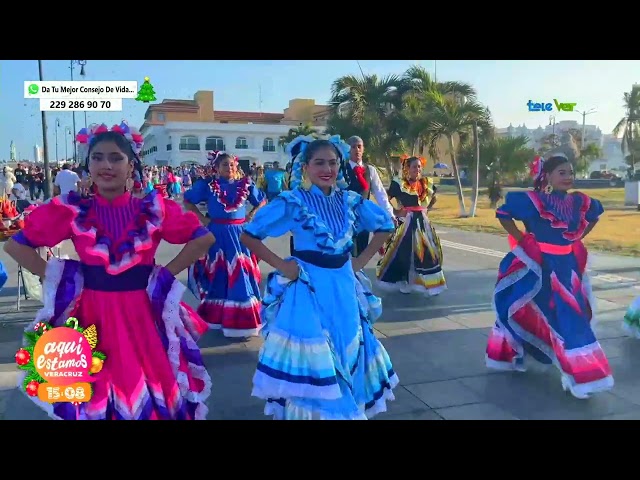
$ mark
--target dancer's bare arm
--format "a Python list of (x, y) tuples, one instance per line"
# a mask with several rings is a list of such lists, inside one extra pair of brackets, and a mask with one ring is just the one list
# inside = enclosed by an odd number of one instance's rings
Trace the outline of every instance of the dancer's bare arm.
[(207, 234), (192, 240), (188, 242), (176, 257), (166, 265), (166, 268), (175, 276), (190, 266), (203, 256), (215, 242), (215, 236), (211, 233)]
[(186, 200), (183, 200), (183, 205), (186, 210), (195, 213), (200, 221), (204, 226), (208, 225), (210, 222), (210, 218), (207, 217), (203, 214), (202, 213), (197, 206), (190, 202)]
[(43, 278), (45, 274), (47, 263), (34, 248), (19, 243), (12, 239), (9, 239), (4, 246), (4, 251), (21, 266), (35, 275)]
[(286, 261), (270, 250), (262, 241), (247, 234), (243, 233), (240, 238), (241, 242), (252, 252), (263, 261), (270, 265), (275, 269), (278, 270), (291, 280), (297, 280), (299, 273), (299, 266), (295, 260)]
[(519, 229), (513, 219), (506, 219), (500, 218), (499, 221), (502, 226), (511, 236), (515, 238), (516, 241), (520, 241), (524, 235)]
[(356, 271), (362, 270), (389, 238), (392, 234), (389, 232), (376, 232), (373, 236), (369, 244), (356, 258), (352, 259), (353, 270)]
[(596, 221), (589, 223), (580, 239), (583, 239), (591, 232), (598, 222), (597, 219)]

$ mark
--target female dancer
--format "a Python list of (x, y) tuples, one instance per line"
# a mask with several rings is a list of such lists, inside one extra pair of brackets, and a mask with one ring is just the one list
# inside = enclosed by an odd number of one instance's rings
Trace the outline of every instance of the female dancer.
[[(501, 261), (494, 297), (497, 320), (489, 339), (487, 349), (487, 366), (491, 368), (524, 371), (525, 352), (541, 363), (553, 364), (561, 371), (562, 387), (578, 398), (587, 398), (593, 393), (611, 389), (614, 383), (608, 361), (592, 330), (593, 314), (595, 304), (587, 271), (587, 250), (581, 241), (593, 228), (604, 211), (600, 202), (580, 192), (566, 193), (573, 185), (573, 169), (566, 156), (557, 153), (545, 161), (538, 156), (532, 165), (535, 191), (508, 193), (504, 205), (498, 208), (496, 215), (502, 225), (518, 244)], [(519, 230), (513, 220), (523, 221), (526, 233)]]
[[(175, 277), (203, 254), (214, 241), (213, 235), (200, 226), (196, 216), (185, 212), (174, 202), (163, 199), (154, 192), (139, 200), (124, 190), (133, 168), (140, 168), (139, 152), (142, 148), (142, 136), (123, 122), (110, 130), (104, 125), (82, 130), (75, 139), (89, 148), (85, 166), (98, 189), (96, 195), (84, 198), (74, 192), (54, 198), (50, 203), (41, 205), (27, 217), (25, 228), (6, 244), (5, 251), (21, 265), (43, 279), (44, 305), (26, 331), (31, 331), (37, 322), (49, 322), (55, 327), (63, 325), (69, 316), (76, 317), (83, 329), (95, 324), (97, 329), (98, 347), (107, 357), (102, 370), (94, 376), (94, 392), (90, 401), (76, 406), (71, 403), (44, 404), (35, 397), (30, 397), (54, 418), (69, 420), (101, 419), (116, 420), (205, 419), (207, 411), (205, 402), (210, 393), (211, 381), (195, 341), (207, 327), (194, 311), (180, 301), (185, 288)], [(51, 247), (67, 239), (72, 240), (81, 262), (51, 258), (47, 264), (34, 249), (43, 246)], [(187, 244), (165, 268), (155, 264), (154, 256), (161, 239), (173, 244)]]
[[(226, 337), (248, 337), (257, 335), (261, 324), (260, 317), (261, 299), (259, 287), (260, 273), (257, 260), (241, 242), (239, 238), (246, 221), (250, 219), (264, 202), (264, 195), (240, 169), (234, 156), (220, 152), (210, 152), (208, 157), (212, 167), (212, 176), (198, 181), (184, 194), (184, 204), (186, 209), (196, 213), (203, 224), (215, 235), (216, 241), (206, 256), (194, 265), (190, 272), (190, 283), (201, 302), (198, 312), (211, 328), (221, 329)], [(206, 216), (199, 211), (197, 204), (207, 201), (208, 212)], [(255, 208), (247, 215), (247, 202)]]
[[(354, 192), (337, 189), (347, 187), (342, 171), (349, 148), (336, 137), (329, 141), (299, 136), (293, 143), (305, 142), (302, 153), (297, 157), (293, 175), (293, 190), (282, 192), (258, 212), (252, 223), (248, 224), (241, 238), (244, 243), (263, 260), (278, 270), (269, 276), (266, 297), (263, 302), (264, 339), (254, 380), (253, 395), (266, 400), (265, 413), (277, 419), (365, 419), (386, 410), (386, 401), (393, 399), (392, 389), (399, 383), (387, 353), (374, 335), (371, 324), (381, 313), (380, 300), (370, 293), (369, 282), (361, 271), (394, 229), (393, 221), (384, 210)], [(292, 257), (283, 260), (261, 242), (267, 237), (278, 237), (290, 231), (293, 235), (295, 247)], [(365, 229), (375, 233), (369, 246), (356, 258), (350, 258), (354, 235)]]
[(378, 286), (386, 290), (398, 290), (403, 293), (420, 292), (430, 296), (438, 295), (447, 288), (442, 266), (443, 256), (439, 238), (428, 218), (428, 213), (436, 201), (436, 188), (430, 178), (421, 176), (421, 172), (427, 161), (418, 157), (404, 157), (402, 161), (402, 169), (400, 178), (394, 178), (387, 193), (390, 199), (395, 198), (401, 208), (393, 213), (404, 218), (404, 222), (400, 223), (395, 233), (386, 246), (384, 255), (379, 261), (377, 267)]

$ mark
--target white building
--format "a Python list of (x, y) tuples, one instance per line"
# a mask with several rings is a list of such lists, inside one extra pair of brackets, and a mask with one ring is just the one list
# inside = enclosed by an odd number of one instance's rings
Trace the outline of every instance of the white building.
[[(556, 122), (552, 115), (549, 124), (543, 127), (539, 126), (536, 128), (528, 128), (525, 124), (515, 127), (510, 124), (509, 127), (496, 129), (496, 135), (504, 137), (526, 136), (529, 140), (527, 147), (531, 148), (538, 149), (542, 146), (542, 141), (550, 135), (554, 134), (561, 138), (564, 133), (574, 130), (582, 132), (582, 124), (573, 120), (564, 120)], [(604, 135), (600, 129), (595, 125), (585, 125), (584, 131), (585, 133), (585, 146), (591, 143), (594, 143), (602, 147)]]
[(621, 139), (617, 138), (613, 135), (604, 135), (602, 144), (603, 154), (603, 158), (593, 161), (590, 168), (590, 172), (596, 171), (620, 173), (626, 171), (628, 167), (621, 149)]
[(34, 162), (37, 163), (43, 163), (43, 151), (41, 147), (37, 144), (35, 144), (34, 147)]
[(186, 162), (205, 163), (207, 152), (213, 150), (220, 150), (236, 155), (241, 160), (245, 160), (251, 163), (263, 164), (267, 162), (282, 161), (285, 157), (283, 149), (278, 146), (279, 138), (286, 135), (291, 127), (287, 125), (270, 124), (224, 124), (212, 122), (201, 123), (197, 122), (177, 122), (173, 121), (161, 126), (150, 126), (144, 131), (145, 147), (144, 163), (148, 164), (167, 165), (176, 166)]
[(184, 163), (205, 163), (208, 150), (220, 150), (236, 155), (240, 160), (243, 170), (253, 163), (262, 164), (275, 161), (286, 162), (286, 156), (279, 144), (280, 138), (287, 135), (290, 129), (309, 123), (321, 134), (324, 130), (324, 126), (328, 113), (328, 107), (316, 105), (313, 100), (297, 99), (290, 101), (289, 108), (282, 113), (237, 112), (214, 110), (214, 99), (212, 91), (200, 91), (195, 94), (194, 100), (165, 100), (159, 104), (151, 105), (145, 115), (145, 121), (141, 129), (145, 142), (143, 154), (144, 163), (150, 165), (166, 165), (177, 166)]

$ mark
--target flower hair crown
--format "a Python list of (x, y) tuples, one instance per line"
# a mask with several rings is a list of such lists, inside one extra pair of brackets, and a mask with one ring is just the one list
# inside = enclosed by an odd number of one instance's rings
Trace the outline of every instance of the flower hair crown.
[(225, 154), (230, 156), (232, 160), (238, 162), (238, 157), (234, 155), (226, 153), (227, 152), (221, 151), (210, 151), (208, 152), (207, 153), (207, 158), (210, 163), (214, 164), (217, 159), (222, 155), (226, 155)]
[(407, 160), (411, 158), (416, 158), (420, 161), (421, 165), (422, 168), (426, 168), (427, 162), (426, 158), (410, 155), (404, 154), (400, 156), (400, 161), (403, 166)]
[(76, 136), (76, 141), (80, 144), (88, 147), (97, 135), (108, 132), (116, 132), (124, 136), (129, 142), (133, 152), (138, 156), (142, 150), (144, 143), (144, 139), (138, 130), (133, 127), (130, 127), (127, 122), (123, 120), (120, 125), (115, 125), (110, 128), (108, 128), (106, 124), (93, 124), (86, 128), (81, 129)]

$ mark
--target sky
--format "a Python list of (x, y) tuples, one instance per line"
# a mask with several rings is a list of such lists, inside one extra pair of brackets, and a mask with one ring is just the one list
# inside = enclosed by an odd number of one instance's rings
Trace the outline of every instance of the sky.
[[(599, 126), (605, 134), (609, 133), (624, 115), (623, 96), (636, 83), (640, 83), (640, 60), (553, 60), (543, 61), (521, 60), (365, 60), (316, 60), (166, 60), (87, 60), (85, 80), (134, 81), (141, 83), (149, 75), (159, 103), (165, 98), (191, 99), (197, 90), (214, 90), (216, 110), (256, 111), (282, 113), (292, 98), (310, 98), (321, 104), (328, 101), (332, 82), (343, 75), (360, 75), (360, 66), (364, 73), (381, 75), (402, 74), (409, 66), (417, 64), (436, 74), (439, 81), (454, 80), (470, 83), (477, 91), (479, 100), (491, 110), (496, 127), (502, 128), (512, 124), (536, 128), (549, 124), (550, 112), (528, 112), (527, 101), (550, 103), (555, 99), (564, 103), (576, 103), (576, 110), (598, 110), (587, 117), (587, 123)], [(38, 99), (23, 99), (23, 81), (38, 80), (38, 60), (0, 60), (0, 159), (9, 159), (10, 142), (14, 141), (21, 159), (33, 159), (35, 144), (42, 145), (42, 130)], [(122, 112), (87, 112), (87, 122), (114, 124), (124, 119), (137, 128), (141, 125), (148, 105), (125, 98)], [(65, 146), (72, 157), (71, 135), (64, 142), (64, 129), (72, 129), (72, 112), (47, 113), (50, 160), (55, 160), (55, 121), (59, 118), (61, 126), (58, 130), (58, 158), (65, 158)], [(43, 60), (43, 80), (70, 80), (70, 61)], [(552, 112), (557, 121), (572, 120), (582, 121), (582, 116), (574, 112)], [(84, 112), (76, 112), (76, 131), (85, 126)], [(77, 66), (74, 70), (74, 79), (80, 79)]]

